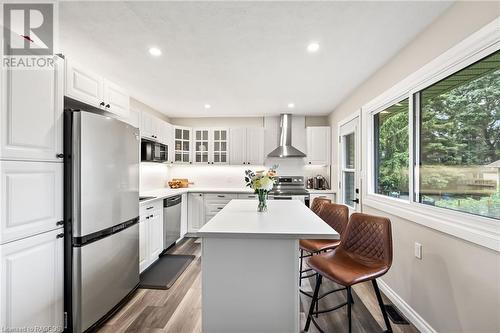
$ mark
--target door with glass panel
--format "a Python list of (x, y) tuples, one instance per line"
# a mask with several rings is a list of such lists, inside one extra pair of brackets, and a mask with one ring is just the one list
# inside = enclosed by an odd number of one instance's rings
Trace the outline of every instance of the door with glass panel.
[(228, 155), (228, 136), (229, 132), (228, 129), (213, 129), (212, 133), (213, 137), (212, 142), (211, 156), (211, 160), (212, 164), (226, 164), (229, 162)]
[(194, 163), (201, 163), (210, 164), (209, 155), (209, 129), (194, 129)]
[(190, 155), (191, 145), (191, 137), (190, 139), (191, 130), (186, 128), (179, 127), (175, 127), (175, 132), (174, 130), (175, 135), (174, 154), (174, 162), (179, 163), (190, 163), (191, 161)]
[(359, 144), (360, 143), (358, 130), (359, 126), (359, 116), (342, 124), (339, 131), (339, 163), (339, 195), (340, 203), (347, 205), (349, 207), (350, 213), (359, 211), (360, 205), (360, 183), (359, 178), (360, 162), (359, 153), (360, 149)]

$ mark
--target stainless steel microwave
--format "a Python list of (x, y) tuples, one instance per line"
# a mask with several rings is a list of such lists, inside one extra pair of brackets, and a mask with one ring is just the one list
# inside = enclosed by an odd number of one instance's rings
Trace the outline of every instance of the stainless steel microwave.
[(146, 162), (153, 162), (164, 163), (168, 161), (168, 146), (164, 144), (146, 139), (141, 139), (141, 161)]

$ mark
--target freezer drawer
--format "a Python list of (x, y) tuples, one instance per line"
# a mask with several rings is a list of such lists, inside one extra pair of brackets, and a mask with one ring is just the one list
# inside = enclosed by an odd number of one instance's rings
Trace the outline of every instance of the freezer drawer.
[(104, 238), (80, 247), (75, 247), (73, 254), (73, 280), (74, 332), (83, 332), (95, 323), (107, 313), (139, 284), (139, 227), (137, 223), (125, 229)]

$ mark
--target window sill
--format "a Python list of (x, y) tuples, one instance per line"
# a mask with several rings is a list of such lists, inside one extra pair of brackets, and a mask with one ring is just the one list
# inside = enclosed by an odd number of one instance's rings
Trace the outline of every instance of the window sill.
[(375, 194), (367, 194), (361, 204), (371, 207), (427, 227), (485, 247), (500, 252), (500, 221), (492, 219), (454, 211), (442, 208), (429, 206)]

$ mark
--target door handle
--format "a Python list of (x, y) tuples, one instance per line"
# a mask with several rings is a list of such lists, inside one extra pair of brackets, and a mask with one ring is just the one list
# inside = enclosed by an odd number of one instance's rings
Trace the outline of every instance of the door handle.
[(58, 225), (64, 225), (64, 221), (60, 221), (56, 222), (56, 225), (60, 226)]
[(350, 200), (353, 202), (357, 204), (359, 204), (359, 199), (357, 198), (358, 199)]
[(56, 236), (57, 239), (62, 238), (64, 237), (64, 233), (61, 233), (57, 235)]

